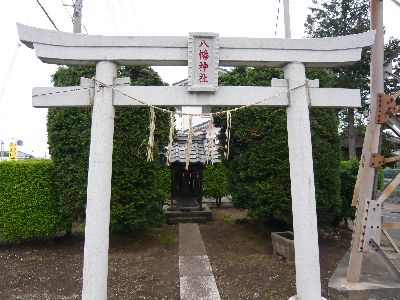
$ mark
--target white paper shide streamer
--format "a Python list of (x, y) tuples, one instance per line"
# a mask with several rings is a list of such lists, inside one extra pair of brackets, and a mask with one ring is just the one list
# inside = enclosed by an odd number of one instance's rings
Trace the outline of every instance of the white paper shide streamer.
[(175, 116), (174, 112), (171, 112), (170, 115), (170, 127), (169, 138), (169, 142), (167, 152), (167, 165), (170, 166), (172, 157), (173, 147), (173, 142), (175, 126)]
[(185, 169), (188, 170), (190, 161), (190, 157), (192, 144), (193, 131), (192, 124), (192, 115), (189, 115), (189, 128), (187, 145), (185, 159)]
[(231, 130), (232, 122), (232, 118), (231, 111), (228, 110), (226, 113), (227, 121), (226, 135), (227, 139), (225, 147), (225, 151), (224, 156), (227, 161), (229, 158), (230, 144)]
[(211, 115), (208, 126), (208, 130), (207, 135), (208, 133), (207, 142), (207, 147), (206, 158), (206, 162), (204, 163), (212, 163), (212, 152), (214, 144), (213, 133), (213, 116)]

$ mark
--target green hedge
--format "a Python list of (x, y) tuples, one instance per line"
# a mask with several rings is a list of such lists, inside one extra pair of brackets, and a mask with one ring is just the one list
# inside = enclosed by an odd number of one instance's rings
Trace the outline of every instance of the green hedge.
[(221, 163), (216, 164), (207, 165), (203, 172), (203, 196), (214, 199), (218, 201), (223, 197), (226, 197), (228, 194), (228, 176), (226, 167)]
[(24, 160), (26, 161), (0, 162), (0, 236), (3, 240), (14, 241), (18, 241), (45, 236), (54, 232), (60, 220), (59, 214), (57, 210), (54, 192), (52, 183), (54, 167), (52, 161), (48, 160)]
[(171, 197), (171, 172), (170, 167), (166, 166), (168, 165), (164, 165), (159, 168), (159, 169), (156, 176), (156, 181), (155, 186), (156, 188), (159, 192), (162, 197), (162, 199), (161, 199), (163, 202)]
[[(116, 232), (126, 232), (137, 231), (162, 224), (164, 220), (163, 212), (159, 202), (163, 198), (162, 187), (156, 186), (158, 171), (162, 168), (160, 154), (167, 142), (169, 126), (169, 115), (157, 112), (155, 140), (154, 162), (146, 162), (146, 149), (149, 131), (149, 109), (136, 107), (117, 107), (115, 111), (115, 122), (114, 131), (111, 209), (110, 230)], [(49, 150), (58, 175), (54, 180), (57, 198), (57, 205), (60, 209), (62, 216), (62, 229), (68, 231), (74, 222), (81, 222), (85, 216), (88, 163), (90, 138), (91, 112), (90, 108), (50, 108), (48, 112), (48, 120), (47, 125)], [(132, 85), (166, 85), (151, 67), (139, 66), (121, 66), (118, 70), (118, 77), (130, 77)], [(60, 67), (53, 77), (54, 86), (62, 86), (79, 85), (80, 77), (93, 77), (95, 71), (93, 67), (73, 66), (69, 67)]]
[(350, 218), (350, 219), (354, 219), (355, 215), (355, 208), (351, 206), (352, 199), (358, 171), (359, 162), (356, 158), (350, 159), (352, 160), (341, 161), (340, 168), (341, 190), (340, 189), (341, 205), (341, 215), (337, 222), (344, 221)]
[[(225, 164), (228, 169), (229, 187), (233, 203), (236, 207), (246, 209), (250, 217), (257, 219), (278, 219), (288, 224), (292, 223), (291, 203), (290, 172), (288, 154), (288, 143), (286, 113), (285, 108), (255, 107), (233, 112), (230, 148), (230, 158)], [(319, 225), (330, 225), (340, 214), (340, 176), (339, 172), (340, 158), (340, 141), (338, 133), (338, 118), (336, 109), (311, 109), (310, 116), (312, 137), (316, 200)], [(269, 85), (272, 78), (283, 78), (282, 69), (256, 67), (258, 68), (237, 68), (220, 76), (219, 80), (222, 85), (262, 86)], [(332, 77), (329, 71), (324, 69), (307, 69), (307, 78), (312, 79), (316, 78), (320, 79), (321, 87), (328, 87), (332, 85)], [(226, 138), (224, 133), (226, 129), (226, 116), (214, 118), (215, 125), (221, 128), (220, 141), (223, 149), (226, 143)], [(294, 151), (302, 151), (300, 148)]]
[[(348, 219), (354, 219), (355, 215), (355, 208), (351, 206), (359, 165), (359, 161), (355, 158), (350, 159), (352, 160), (347, 160), (341, 161), (340, 168), (340, 178), (341, 182), (340, 186), (341, 210), (339, 217), (337, 219), (337, 223), (344, 221)], [(379, 175), (377, 185), (378, 190), (382, 189), (383, 184), (383, 180), (384, 176), (394, 176), (390, 178), (393, 178), (400, 170), (390, 169), (379, 169)]]

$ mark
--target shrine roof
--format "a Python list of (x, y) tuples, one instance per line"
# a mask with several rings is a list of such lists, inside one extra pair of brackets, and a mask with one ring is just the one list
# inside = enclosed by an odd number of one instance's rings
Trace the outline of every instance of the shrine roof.
[[(200, 134), (198, 135), (193, 135), (192, 140), (192, 144), (190, 152), (190, 163), (206, 163), (207, 152), (208, 146), (208, 141), (205, 134)], [(175, 137), (173, 145), (173, 149), (172, 154), (171, 163), (175, 163), (179, 162), (184, 164), (186, 160), (186, 151), (187, 145), (188, 135), (179, 133)], [(211, 149), (210, 153), (211, 157), (211, 163), (217, 163), (219, 160), (219, 156), (218, 151), (215, 144), (214, 144)]]

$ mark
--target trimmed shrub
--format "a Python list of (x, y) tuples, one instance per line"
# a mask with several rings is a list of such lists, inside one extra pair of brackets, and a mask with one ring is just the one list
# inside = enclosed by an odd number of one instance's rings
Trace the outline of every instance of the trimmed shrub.
[(355, 208), (351, 206), (352, 199), (358, 171), (359, 165), (359, 161), (355, 158), (350, 159), (352, 160), (341, 161), (340, 166), (340, 173), (341, 187), (340, 191), (341, 203), (341, 214), (338, 222), (342, 221), (346, 221), (348, 219), (354, 219), (355, 215)]
[(0, 238), (10, 241), (19, 241), (46, 236), (55, 231), (60, 219), (56, 204), (52, 181), (54, 176), (54, 166), (51, 160), (25, 160), (23, 161), (8, 161), (0, 163), (0, 181), (2, 182), (0, 186)]
[(61, 229), (69, 231), (71, 230), (73, 222), (78, 222), (84, 220), (84, 213), (86, 198), (88, 161), (89, 155), (90, 133), (91, 114), (89, 109), (85, 108), (49, 108), (47, 118), (47, 126), (49, 150), (54, 166), (55, 172), (54, 185), (56, 196), (56, 203), (61, 216)]
[(214, 199), (218, 207), (221, 203), (221, 198), (228, 195), (228, 183), (227, 170), (225, 166), (221, 163), (215, 164), (207, 165), (203, 172), (203, 196)]
[(164, 165), (159, 168), (159, 169), (157, 173), (156, 180), (156, 188), (162, 196), (163, 201), (171, 198), (171, 170), (169, 166)]
[[(353, 220), (355, 216), (355, 207), (351, 206), (355, 186), (359, 165), (359, 161), (355, 158), (351, 158), (353, 159), (341, 161), (340, 166), (340, 181), (341, 179), (340, 189), (341, 207), (340, 214), (337, 219), (335, 223), (339, 223), (345, 221), (349, 219)], [(382, 188), (384, 179), (385, 171), (389, 170), (390, 175), (394, 175), (391, 170), (379, 168), (379, 173), (377, 185), (377, 189), (379, 190)]]
[[(164, 219), (160, 201), (163, 197), (163, 193), (156, 185), (158, 171), (161, 167), (161, 160), (159, 154), (167, 142), (169, 126), (169, 115), (157, 113), (156, 124), (154, 162), (146, 162), (146, 149), (149, 130), (149, 109), (132, 107), (117, 107), (115, 111), (111, 212), (110, 230), (117, 232), (136, 231), (162, 224)], [(50, 108), (48, 114), (48, 140), (50, 153), (55, 165), (57, 173), (63, 175), (55, 177), (55, 182), (57, 197), (57, 204), (62, 213), (63, 230), (70, 230), (72, 223), (82, 221), (85, 215), (85, 211), (90, 134), (91, 110), (87, 108)], [(166, 85), (152, 68), (141, 66), (121, 66), (118, 70), (118, 77), (131, 77), (131, 85)], [(71, 67), (60, 67), (53, 77), (54, 86), (79, 85), (80, 77), (94, 77), (94, 67), (73, 66)]]
[(321, 108), (311, 110), (310, 117), (312, 138), (315, 191), (317, 206), (318, 223), (321, 225), (329, 225), (335, 222), (334, 220), (341, 214), (340, 209), (341, 200), (340, 199), (340, 140), (338, 132), (339, 123), (336, 109)]
[[(246, 209), (250, 217), (260, 219), (278, 219), (290, 225), (292, 221), (289, 160), (288, 155), (288, 144), (286, 114), (285, 109), (268, 107), (262, 108), (255, 107), (238, 111), (233, 114), (232, 121), (230, 152), (230, 160), (225, 162), (228, 169), (229, 187), (232, 197), (233, 204), (237, 207)], [(311, 109), (310, 116), (312, 136), (316, 199), (317, 203), (318, 221), (320, 225), (329, 225), (340, 215), (340, 176), (339, 172), (340, 158), (340, 141), (338, 133), (338, 122), (337, 111), (333, 109)], [(264, 86), (269, 84), (272, 78), (282, 78), (283, 74), (282, 69), (260, 68), (237, 68), (221, 76), (220, 81), (222, 85), (235, 85)], [(327, 70), (321, 69), (307, 69), (307, 75), (308, 79), (319, 78), (322, 88), (332, 85), (331, 73)], [(215, 119), (215, 125), (221, 128), (222, 133), (226, 131), (226, 120), (225, 115)], [(221, 134), (219, 138), (223, 149), (226, 143), (225, 135)]]
[(112, 187), (111, 212), (110, 229), (114, 232), (131, 232), (161, 225), (164, 221), (163, 213), (160, 201), (163, 197), (162, 192), (156, 188), (157, 175), (161, 164), (157, 159), (161, 149), (162, 142), (165, 142), (166, 133), (163, 129), (168, 128), (164, 122), (167, 122), (165, 114), (157, 113), (157, 120), (155, 138), (156, 143), (155, 148), (155, 161), (152, 162), (146, 161), (146, 149), (148, 134), (149, 110), (145, 108), (121, 107), (116, 108), (114, 139), (113, 164)]

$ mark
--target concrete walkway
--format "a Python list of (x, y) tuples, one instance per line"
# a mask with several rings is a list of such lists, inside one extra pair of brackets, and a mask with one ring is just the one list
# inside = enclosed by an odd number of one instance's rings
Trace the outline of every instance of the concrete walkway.
[[(400, 284), (396, 280), (389, 272), (376, 255), (365, 255), (363, 259), (362, 273), (359, 283), (351, 283), (347, 282), (347, 272), (350, 254), (348, 252), (344, 257), (329, 280), (328, 287), (329, 299), (333, 300), (354, 299), (366, 299), (370, 300), (387, 299), (400, 299), (392, 297), (400, 295)], [(397, 254), (397, 260), (393, 253), (390, 256), (387, 252), (388, 255), (395, 264), (400, 262)]]
[(194, 223), (179, 223), (179, 265), (180, 287), (180, 300), (220, 300), (220, 296), (206, 251), (198, 225)]

